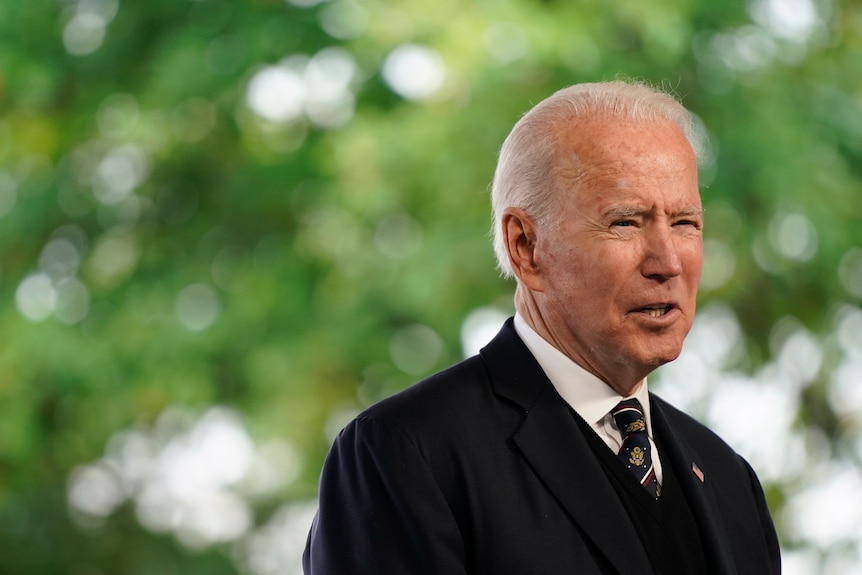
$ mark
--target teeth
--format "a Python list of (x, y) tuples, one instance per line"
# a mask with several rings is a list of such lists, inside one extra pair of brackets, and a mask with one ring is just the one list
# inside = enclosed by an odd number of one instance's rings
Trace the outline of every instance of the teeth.
[(666, 306), (661, 308), (649, 308), (645, 310), (647, 314), (653, 317), (657, 317), (662, 316), (667, 312)]

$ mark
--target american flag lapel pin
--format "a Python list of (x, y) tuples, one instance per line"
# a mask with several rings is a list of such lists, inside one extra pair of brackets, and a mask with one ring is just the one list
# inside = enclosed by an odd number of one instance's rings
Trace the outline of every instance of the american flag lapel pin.
[(704, 474), (701, 469), (697, 466), (697, 464), (693, 462), (692, 465), (692, 471), (703, 484), (704, 481)]

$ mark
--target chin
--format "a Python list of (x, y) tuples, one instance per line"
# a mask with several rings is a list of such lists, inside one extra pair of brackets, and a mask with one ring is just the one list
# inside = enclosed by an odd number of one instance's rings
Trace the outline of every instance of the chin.
[(658, 351), (654, 348), (650, 350), (645, 354), (645, 358), (644, 364), (650, 366), (653, 370), (678, 358), (681, 352), (681, 346), (676, 346), (671, 349)]
[(653, 369), (655, 369), (673, 361), (678, 357), (678, 354), (672, 357), (664, 357), (656, 359), (652, 364)]

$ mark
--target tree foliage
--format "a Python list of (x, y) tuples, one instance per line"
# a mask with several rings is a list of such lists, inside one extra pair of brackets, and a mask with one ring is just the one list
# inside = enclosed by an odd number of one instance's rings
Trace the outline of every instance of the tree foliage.
[[(777, 369), (791, 380), (794, 413), (788, 424), (802, 443), (786, 445), (821, 468), (843, 468), (851, 485), (860, 485), (862, 395), (853, 386), (862, 372), (862, 75), (862, 10), (850, 0), (702, 3), (683, 0), (596, 2), (369, 0), (220, 1), (16, 0), (0, 4), (0, 387), (0, 571), (7, 573), (293, 573), (296, 565), (265, 569), (237, 549), (292, 504), (314, 499), (319, 468), (334, 432), (349, 414), (462, 357), (464, 319), (480, 308), (510, 313), (512, 285), (498, 277), (488, 239), (488, 187), (500, 143), (521, 113), (561, 86), (623, 76), (669, 85), (698, 117), (710, 138), (710, 155), (701, 170), (708, 250), (700, 307), (724, 312), (742, 331), (719, 367), (758, 385)], [(146, 445), (154, 453), (206, 420), (235, 431), (237, 420), (255, 446), (281, 445), (287, 478), (262, 492), (237, 487), (253, 515), (243, 537), (177, 534), (168, 523), (142, 519), (140, 484), (122, 478), (111, 445)], [(791, 500), (812, 496), (819, 476), (790, 471), (767, 478), (768, 495), (787, 549), (820, 566), (862, 557), (859, 534), (821, 538), (794, 527)], [(69, 501), (86, 471), (133, 492), (77, 494), (104, 505), (83, 510)], [(840, 524), (862, 529), (859, 513)], [(687, 406), (708, 419), (710, 406)]]

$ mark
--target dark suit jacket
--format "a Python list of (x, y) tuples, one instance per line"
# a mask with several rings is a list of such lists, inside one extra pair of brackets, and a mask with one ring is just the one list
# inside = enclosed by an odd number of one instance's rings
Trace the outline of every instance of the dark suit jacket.
[[(341, 432), (326, 459), (320, 482), (320, 507), (311, 530), (302, 563), (307, 575), (474, 574), (574, 575), (651, 573), (645, 551), (619, 499), (568, 408), (515, 331), (510, 319), (493, 341), (478, 354), (367, 409)], [(655, 396), (650, 397), (654, 432), (661, 440), (663, 465), (672, 465), (699, 525), (705, 554), (714, 574), (765, 575), (780, 572), (778, 543), (759, 482), (748, 464), (711, 431)], [(692, 462), (704, 473), (702, 482), (692, 470)]]

